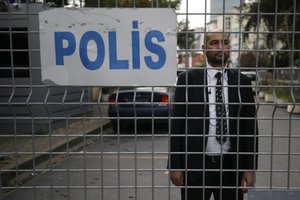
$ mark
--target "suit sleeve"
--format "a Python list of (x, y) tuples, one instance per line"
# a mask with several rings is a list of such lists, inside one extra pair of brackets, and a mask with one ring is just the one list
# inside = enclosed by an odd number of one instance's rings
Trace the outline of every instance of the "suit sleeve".
[(256, 117), (256, 108), (255, 104), (254, 97), (251, 85), (251, 81), (247, 78), (245, 82), (245, 85), (249, 85), (249, 87), (245, 87), (245, 88), (241, 90), (242, 101), (242, 109), (241, 114), (242, 112), (242, 118), (240, 121), (240, 151), (244, 154), (242, 157), (242, 168), (245, 169), (253, 170), (257, 169), (257, 163), (258, 141), (258, 125)]
[(173, 106), (172, 104), (171, 126), (170, 146), (169, 167), (171, 169), (184, 169), (185, 157), (185, 139), (184, 135), (185, 131), (186, 109), (186, 73), (181, 73), (178, 77), (177, 85), (174, 97)]

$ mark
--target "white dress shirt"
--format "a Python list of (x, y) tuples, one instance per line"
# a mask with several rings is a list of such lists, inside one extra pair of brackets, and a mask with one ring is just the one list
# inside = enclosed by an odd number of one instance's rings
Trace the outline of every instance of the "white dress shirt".
[(229, 131), (229, 123), (228, 116), (229, 118), (228, 99), (228, 79), (227, 74), (225, 70), (221, 70), (221, 71), (215, 69), (207, 63), (207, 78), (209, 98), (209, 132), (207, 142), (206, 150), (206, 154), (211, 156), (220, 155), (229, 151), (230, 149), (230, 141), (228, 137), (227, 138), (226, 142), (222, 145), (216, 140), (216, 109), (215, 102), (216, 104), (215, 96), (217, 79), (215, 76), (217, 72), (221, 72), (223, 76), (222, 82), (223, 86), (223, 95), (225, 103), (226, 114), (227, 120), (227, 135)]

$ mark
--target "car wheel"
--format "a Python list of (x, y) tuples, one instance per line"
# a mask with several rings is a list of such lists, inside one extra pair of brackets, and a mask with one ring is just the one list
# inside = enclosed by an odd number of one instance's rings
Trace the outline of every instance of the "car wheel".
[(118, 120), (112, 120), (111, 122), (114, 133), (117, 134), (118, 132), (121, 133), (123, 132), (124, 126), (123, 121), (122, 123), (120, 119), (118, 123)]

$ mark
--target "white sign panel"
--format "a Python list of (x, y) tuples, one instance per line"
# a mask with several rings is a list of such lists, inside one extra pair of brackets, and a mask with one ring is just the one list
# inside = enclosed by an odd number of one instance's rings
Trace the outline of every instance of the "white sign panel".
[(47, 84), (64, 85), (88, 85), (111, 86), (165, 86), (174, 84), (176, 77), (176, 48), (177, 44), (176, 29), (176, 17), (175, 13), (172, 9), (162, 8), (150, 8), (128, 9), (116, 8), (110, 9), (96, 8), (90, 9), (86, 8), (74, 9), (57, 8), (41, 12), (39, 15), (40, 31), (40, 40), (42, 72), (42, 81)]

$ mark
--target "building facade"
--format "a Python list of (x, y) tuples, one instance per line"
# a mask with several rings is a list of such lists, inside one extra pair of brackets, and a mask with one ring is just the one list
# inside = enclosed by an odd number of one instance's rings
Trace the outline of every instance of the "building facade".
[[(81, 115), (89, 110), (91, 106), (82, 104), (78, 107), (78, 102), (90, 101), (91, 95), (91, 89), (87, 87), (68, 87), (48, 86), (41, 82), (41, 71), (39, 39), (39, 31), (38, 12), (45, 9), (42, 3), (33, 3), (25, 4), (22, 3), (18, 4), (1, 4), (2, 7), (0, 12), (9, 12), (10, 15), (5, 14), (0, 16), (0, 110), (0, 114), (3, 118), (0, 122), (0, 132), (31, 133), (35, 131), (42, 132), (46, 132), (50, 123), (57, 121), (63, 120), (68, 116), (74, 116)], [(46, 107), (45, 104), (51, 104)], [(35, 126), (35, 130), (31, 129)]]

